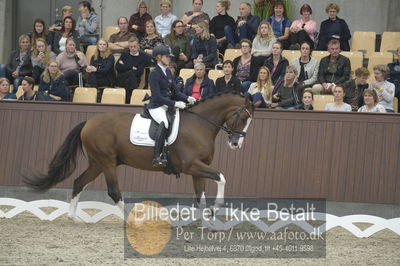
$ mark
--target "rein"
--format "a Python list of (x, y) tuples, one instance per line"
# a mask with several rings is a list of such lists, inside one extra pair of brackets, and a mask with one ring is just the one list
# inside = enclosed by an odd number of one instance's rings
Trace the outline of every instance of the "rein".
[[(185, 111), (192, 114), (197, 116), (203, 120), (204, 120), (211, 124), (227, 133), (230, 137), (234, 135), (232, 134), (237, 134), (241, 137), (245, 137), (247, 133), (248, 132), (246, 132), (239, 130), (228, 128), (225, 126), (216, 124), (216, 123), (203, 116), (188, 109), (183, 110)], [(252, 117), (251, 113), (248, 111), (245, 105), (243, 105), (243, 106), (239, 108), (231, 115), (230, 115), (226, 121), (228, 121), (231, 117), (235, 115), (237, 116), (235, 119), (234, 126), (235, 124), (236, 126), (238, 117), (242, 111), (246, 111), (250, 118)]]

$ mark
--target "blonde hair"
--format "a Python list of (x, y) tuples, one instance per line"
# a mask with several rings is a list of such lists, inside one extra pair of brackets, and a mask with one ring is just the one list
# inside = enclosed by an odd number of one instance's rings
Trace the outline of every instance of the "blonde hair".
[[(257, 78), (257, 87), (258, 91), (262, 93), (264, 91), (266, 96), (268, 97), (271, 95), (272, 91), (272, 84), (271, 75), (269, 69), (265, 66), (261, 66), (259, 69), (258, 75)], [(261, 70), (266, 70), (267, 72), (267, 79), (265, 84), (264, 87), (260, 78), (260, 74)]]
[(22, 43), (20, 42), (24, 39), (28, 40), (29, 43), (30, 41), (30, 37), (28, 35), (24, 34), (23, 34), (21, 35), (20, 35), (18, 39), (18, 43)]
[(223, 7), (225, 8), (225, 11), (228, 11), (231, 5), (231, 1), (229, 0), (220, 0), (216, 3), (218, 3)]
[[(264, 22), (261, 22), (258, 28), (256, 37), (257, 41), (261, 41), (262, 44), (267, 45), (267, 44), (271, 39), (275, 38), (275, 36), (272, 27), (270, 23), (266, 21), (262, 21)], [(266, 36), (262, 36), (261, 31), (261, 26), (263, 25), (267, 25), (268, 27), (268, 32)]]
[(42, 63), (47, 64), (48, 64), (49, 60), (50, 60), (49, 56), (51, 52), (51, 51), (48, 47), (48, 45), (45, 39), (41, 38), (37, 38), (39, 39), (36, 39), (36, 44), (33, 48), (32, 55), (35, 57), (37, 57), (39, 53), (36, 46), (38, 42), (40, 42), (44, 43), (45, 47), (45, 50), (44, 55), (45, 55), (41, 61)]
[(334, 3), (329, 3), (326, 8), (325, 10), (327, 14), (328, 13), (330, 9), (335, 9), (337, 12), (338, 13), (340, 12), (340, 8), (338, 4)]
[(389, 79), (390, 75), (390, 70), (387, 65), (381, 64), (374, 66), (373, 69), (374, 71), (378, 71), (381, 72), (384, 78), (384, 80), (385, 80)]
[(290, 65), (286, 68), (286, 72), (289, 71), (293, 72), (295, 75), (296, 76), (293, 81), (292, 84), (288, 84), (286, 80), (285, 78), (284, 80), (284, 86), (286, 87), (290, 85), (290, 86), (294, 86), (293, 85), (296, 81), (297, 80), (298, 72), (295, 66), (291, 65)]
[(70, 6), (67, 5), (62, 8), (62, 12), (69, 11), (73, 11), (73, 8)]
[(200, 39), (205, 40), (209, 40), (210, 38), (209, 28), (207, 24), (204, 22), (199, 22), (198, 21), (197, 26), (202, 28), (203, 29), (203, 33), (200, 35)]
[(172, 7), (172, 2), (169, 0), (161, 0), (160, 2), (160, 6), (165, 5), (169, 5), (169, 7)]
[(10, 81), (6, 78), (0, 78), (0, 84), (4, 83), (2, 82), (7, 82), (10, 87), (11, 82), (10, 84)]
[[(93, 56), (94, 56), (94, 60), (98, 60), (100, 57), (104, 59), (108, 58), (111, 54), (111, 49), (110, 51), (109, 45), (107, 41), (105, 39), (101, 38), (97, 43), (96, 47), (96, 51)], [(98, 45), (100, 41), (102, 41), (106, 43), (107, 45), (107, 47), (105, 51), (103, 56), (100, 55), (100, 52), (98, 48)]]
[[(158, 36), (160, 36), (158, 32), (157, 31), (157, 30), (154, 20), (150, 19), (151, 20), (147, 20), (145, 23), (145, 27), (146, 27), (148, 23), (152, 23), (152, 24), (154, 28), (154, 34)], [(145, 32), (145, 36), (148, 36), (147, 32)]]
[[(42, 74), (43, 81), (47, 83), (51, 82), (51, 80), (58, 80), (63, 74), (60, 70), (57, 61), (53, 60), (50, 60), (48, 63), (46, 68)], [(58, 72), (54, 75), (50, 74), (49, 69), (50, 64), (53, 64), (51, 63), (56, 63), (57, 65)]]

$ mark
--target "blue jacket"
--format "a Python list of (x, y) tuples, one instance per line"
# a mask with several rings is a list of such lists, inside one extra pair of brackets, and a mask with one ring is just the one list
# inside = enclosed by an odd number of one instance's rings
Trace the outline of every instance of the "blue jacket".
[(0, 100), (16, 100), (17, 98), (15, 94), (13, 93), (8, 93), (6, 96), (1, 99)]
[(51, 79), (49, 83), (46, 83), (41, 76), (39, 88), (39, 92), (46, 92), (47, 94), (51, 94), (56, 96), (61, 97), (61, 101), (70, 101), (70, 94), (69, 89), (66, 84), (66, 81), (64, 75), (62, 75), (56, 80), (52, 80)]
[(277, 38), (283, 36), (285, 32), (285, 28), (290, 28), (292, 22), (287, 18), (285, 17), (283, 17), (282, 23), (282, 27), (279, 30), (279, 32), (275, 30), (274, 31), (273, 22), (275, 20), (275, 16), (273, 15), (263, 20), (270, 23), (276, 37)]
[[(214, 84), (212, 80), (208, 78), (207, 74), (205, 74), (205, 75), (200, 88), (201, 96), (202, 99), (210, 96), (215, 94), (216, 90), (215, 89)], [(191, 77), (186, 81), (183, 93), (188, 96), (192, 96), (192, 92), (194, 83), (196, 79), (196, 76), (194, 75)]]
[[(256, 35), (257, 33), (258, 27), (260, 23), (260, 18), (257, 16), (250, 14), (247, 18), (246, 23), (250, 29), (251, 29), (253, 34)], [(240, 17), (238, 17), (238, 19), (236, 21), (236, 25), (238, 25), (239, 20), (240, 22)]]
[(161, 68), (157, 65), (155, 69), (151, 71), (148, 79), (151, 91), (151, 97), (150, 102), (147, 106), (148, 109), (154, 109), (159, 107), (165, 105), (172, 107), (174, 107), (176, 101), (182, 101), (187, 102), (188, 97), (181, 92), (179, 90), (175, 85), (174, 80), (176, 80), (168, 68), (166, 71), (167, 75), (166, 77), (164, 73)]
[[(217, 44), (214, 36), (210, 36), (209, 40), (204, 40), (207, 54), (203, 58), (203, 62), (210, 62), (214, 65), (218, 64)], [(192, 51), (192, 55), (191, 57), (192, 59), (196, 59), (198, 57), (199, 53), (200, 41), (201, 41), (198, 36), (196, 36), (193, 41)]]

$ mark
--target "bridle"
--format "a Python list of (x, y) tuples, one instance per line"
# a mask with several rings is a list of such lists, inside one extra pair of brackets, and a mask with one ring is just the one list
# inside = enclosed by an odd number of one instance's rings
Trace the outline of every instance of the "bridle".
[[(188, 109), (184, 109), (184, 111), (188, 112), (195, 115), (227, 133), (229, 138), (233, 138), (233, 134), (238, 134), (240, 138), (241, 137), (245, 137), (247, 133), (247, 132), (240, 130), (229, 128), (223, 125), (221, 126), (212, 121), (207, 118)], [(246, 105), (243, 105), (240, 107), (231, 114), (226, 120), (227, 121), (233, 117), (234, 116), (235, 116), (233, 124), (233, 127), (237, 127), (236, 126), (240, 118), (240, 114), (244, 111), (249, 115), (249, 118), (253, 118), (250, 112), (247, 108)]]

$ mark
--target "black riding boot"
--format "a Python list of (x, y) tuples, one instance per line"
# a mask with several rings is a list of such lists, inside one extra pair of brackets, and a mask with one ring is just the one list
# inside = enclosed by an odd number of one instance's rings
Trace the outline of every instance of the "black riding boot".
[(164, 149), (164, 145), (166, 137), (167, 130), (165, 127), (163, 121), (159, 126), (157, 130), (157, 136), (156, 136), (154, 153), (153, 166), (166, 166), (167, 162)]

